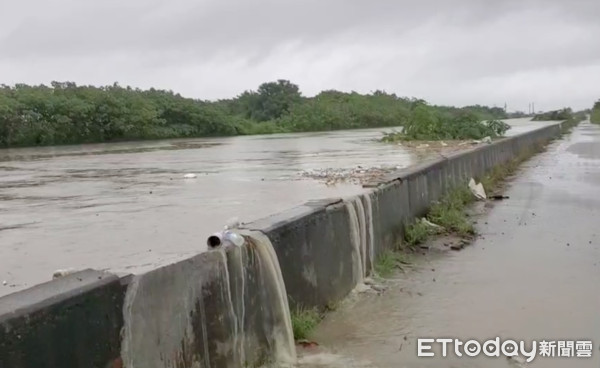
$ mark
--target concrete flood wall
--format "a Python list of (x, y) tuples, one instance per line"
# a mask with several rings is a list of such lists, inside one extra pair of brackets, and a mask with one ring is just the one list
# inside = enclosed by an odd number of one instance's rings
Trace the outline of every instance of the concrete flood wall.
[(67, 276), (0, 299), (0, 368), (124, 368), (174, 368), (255, 367), (274, 359), (280, 362), (292, 362), (295, 357), (288, 305), (323, 308), (342, 299), (369, 275), (378, 256), (401, 241), (405, 224), (426, 213), (431, 203), (453, 187), (465, 184), (470, 177), (477, 177), (533, 147), (542, 145), (559, 136), (562, 130), (560, 123), (434, 160), (393, 173), (367, 193), (350, 198), (310, 201), (301, 206), (245, 225), (243, 232), (247, 240), (244, 246), (213, 250), (141, 275), (116, 275), (90, 270)]
[(91, 270), (86, 270), (74, 275), (36, 286), (27, 290), (0, 298), (0, 368), (38, 367), (117, 367), (120, 355), (120, 335), (123, 324), (123, 302), (125, 289), (119, 277), (107, 273)]
[(205, 253), (133, 278), (129, 284), (125, 299), (122, 350), (123, 366), (128, 367), (150, 368), (155, 367), (243, 367), (252, 366), (276, 356), (278, 360), (291, 362), (295, 354), (286, 295), (275, 254), (269, 254), (264, 251), (272, 248), (266, 238), (261, 239), (261, 234), (247, 234), (251, 240), (243, 247), (233, 247)]

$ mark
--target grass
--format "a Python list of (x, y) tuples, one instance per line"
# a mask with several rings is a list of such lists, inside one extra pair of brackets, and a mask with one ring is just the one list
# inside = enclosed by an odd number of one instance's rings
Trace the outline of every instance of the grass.
[(403, 263), (407, 263), (407, 254), (401, 251), (397, 250), (397, 251), (388, 250), (380, 255), (375, 266), (375, 271), (377, 275), (384, 278), (389, 276), (393, 274), (398, 267)]
[(291, 315), (291, 319), (294, 338), (296, 340), (300, 340), (307, 339), (310, 334), (311, 334), (322, 319), (322, 314), (315, 308), (305, 308), (299, 307), (292, 311)]
[(424, 243), (428, 239), (432, 232), (432, 230), (429, 226), (419, 221), (416, 222), (405, 227), (405, 243), (408, 247), (413, 248), (417, 245)]
[[(469, 221), (465, 211), (467, 206), (474, 201), (473, 195), (467, 187), (460, 187), (451, 191), (440, 200), (432, 205), (426, 217), (429, 221), (444, 228), (443, 232), (454, 234), (464, 237), (469, 237), (475, 234), (475, 230), (471, 222)], [(421, 221), (418, 221), (405, 227), (405, 244), (412, 248), (427, 241), (430, 236), (438, 234), (440, 231)]]
[[(488, 174), (481, 178), (481, 182), (487, 194), (494, 192), (500, 185), (503, 180), (514, 173), (518, 167), (518, 166), (524, 159), (517, 158), (508, 162), (504, 164), (495, 166)], [(529, 156), (532, 154), (526, 154)]]
[(465, 212), (467, 205), (474, 201), (473, 195), (467, 187), (460, 187), (453, 190), (432, 206), (427, 216), (428, 220), (445, 228), (447, 232), (453, 233), (463, 237), (468, 237), (475, 234), (475, 230), (472, 224), (468, 219)]
[(495, 166), (484, 176), (479, 180), (483, 185), (485, 190), (488, 195), (498, 189), (506, 178), (514, 174), (522, 163), (534, 155), (544, 150), (544, 145), (538, 145), (536, 146), (532, 146), (522, 152), (515, 158), (503, 164)]
[(443, 204), (433, 206), (431, 212), (429, 215), (430, 221), (443, 226), (449, 233), (453, 233), (462, 237), (468, 237), (475, 234), (475, 230), (472, 224), (469, 222), (463, 209), (459, 209), (447, 206)]

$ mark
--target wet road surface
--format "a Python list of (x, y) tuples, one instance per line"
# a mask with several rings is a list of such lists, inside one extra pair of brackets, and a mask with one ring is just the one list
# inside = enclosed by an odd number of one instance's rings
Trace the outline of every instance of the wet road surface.
[[(296, 180), (302, 170), (333, 168), (341, 169), (379, 166), (404, 167), (415, 163), (419, 158), (415, 153), (401, 147), (375, 142), (387, 129), (377, 129), (279, 135), (84, 145), (0, 150), (0, 296), (49, 280), (56, 269), (83, 268), (109, 269), (116, 272), (142, 272), (204, 250), (207, 236), (223, 227), (227, 220), (235, 216), (242, 221), (250, 221), (287, 209), (311, 199), (352, 195), (363, 190), (359, 185), (341, 184), (331, 187), (314, 180)], [(509, 122), (515, 127), (508, 133), (515, 134), (547, 123), (517, 119)], [(198, 178), (189, 180), (182, 179), (185, 173), (196, 173)]]
[[(329, 315), (313, 336), (322, 346), (323, 354), (309, 355), (311, 360), (322, 364), (307, 364), (306, 367), (434, 367), (438, 368), (497, 367), (600, 367), (600, 127), (584, 122), (569, 135), (551, 144), (548, 150), (525, 163), (506, 191), (509, 199), (495, 203), (494, 207), (478, 219), (478, 230), (483, 236), (472, 245), (459, 252), (450, 252), (440, 257), (428, 257), (417, 269), (392, 282), (389, 290), (380, 296), (363, 297)], [(452, 352), (445, 358), (437, 356), (433, 358), (417, 357), (417, 338), (458, 338), (465, 342), (472, 339), (482, 342), (496, 337), (526, 341), (529, 349), (531, 341), (593, 340), (592, 358), (551, 358), (539, 357), (525, 365), (511, 364), (506, 358), (468, 357), (458, 358)]]

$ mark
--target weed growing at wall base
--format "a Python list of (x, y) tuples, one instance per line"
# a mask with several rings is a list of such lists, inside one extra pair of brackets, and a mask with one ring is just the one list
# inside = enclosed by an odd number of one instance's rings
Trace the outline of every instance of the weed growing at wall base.
[(381, 254), (375, 266), (375, 273), (381, 277), (387, 277), (393, 274), (396, 269), (401, 268), (401, 264), (408, 263), (407, 259), (408, 255), (400, 251), (394, 251), (388, 250)]
[(465, 212), (467, 205), (475, 201), (472, 194), (466, 187), (459, 187), (451, 191), (438, 202), (434, 204), (431, 208), (427, 218), (432, 222), (443, 227), (448, 231), (463, 237), (468, 237), (475, 234), (475, 230), (472, 224), (468, 219)]
[(304, 308), (300, 307), (292, 311), (291, 318), (293, 333), (295, 340), (300, 340), (308, 338), (310, 334), (316, 327), (322, 319), (322, 316), (316, 308)]
[[(469, 190), (465, 187), (459, 187), (450, 191), (437, 202), (432, 205), (426, 217), (429, 221), (442, 227), (445, 232), (463, 237), (469, 237), (475, 234), (475, 230), (468, 218), (466, 214), (466, 207), (475, 200)], [(410, 247), (414, 247), (427, 241), (430, 236), (438, 234), (438, 230), (434, 229), (429, 225), (421, 221), (405, 226), (404, 241)]]
[(405, 226), (404, 237), (406, 245), (412, 248), (427, 241), (430, 235), (432, 235), (432, 231), (430, 227), (421, 221), (416, 222)]

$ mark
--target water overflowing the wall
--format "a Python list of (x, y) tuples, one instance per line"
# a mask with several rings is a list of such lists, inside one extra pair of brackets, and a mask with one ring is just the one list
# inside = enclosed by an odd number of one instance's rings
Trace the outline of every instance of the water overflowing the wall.
[(241, 367), (256, 366), (273, 360), (286, 365), (294, 364), (296, 357), (288, 302), (279, 264), (270, 240), (263, 233), (244, 231), (246, 243), (243, 247), (227, 246), (202, 254), (187, 261), (174, 264), (134, 278), (127, 291), (124, 310), (125, 324), (123, 333), (122, 356), (125, 368), (180, 368)]
[(345, 201), (346, 209), (348, 213), (352, 243), (354, 251), (352, 257), (353, 262), (354, 280), (357, 285), (361, 285), (366, 277), (374, 270), (374, 239), (373, 210), (372, 201), (369, 193), (357, 196)]
[(271, 332), (274, 357), (276, 362), (290, 364), (296, 362), (296, 354), (290, 312), (286, 289), (283, 279), (278, 259), (273, 247), (268, 237), (259, 232), (245, 232), (249, 250), (255, 254), (260, 265), (259, 269), (263, 272), (263, 279), (264, 285), (272, 294), (264, 300), (264, 306), (270, 307), (274, 323), (264, 326), (265, 330)]

